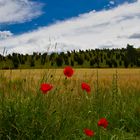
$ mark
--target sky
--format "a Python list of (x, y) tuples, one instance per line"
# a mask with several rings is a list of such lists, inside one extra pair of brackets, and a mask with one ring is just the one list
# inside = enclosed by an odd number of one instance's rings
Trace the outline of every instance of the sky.
[(100, 48), (124, 48), (128, 43), (136, 47), (140, 47), (140, 0), (60, 0), (62, 1), (54, 0), (0, 0), (0, 53), (2, 53), (5, 47), (7, 53), (11, 53), (15, 52), (20, 53), (46, 52), (51, 52), (55, 51), (59, 52), (64, 51), (76, 50), (83, 49), (81, 50)]

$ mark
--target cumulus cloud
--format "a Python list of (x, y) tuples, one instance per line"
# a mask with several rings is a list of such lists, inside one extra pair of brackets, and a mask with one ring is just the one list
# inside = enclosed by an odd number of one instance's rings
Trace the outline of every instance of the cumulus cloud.
[(105, 10), (98, 12), (92, 11), (79, 16), (80, 17), (70, 19), (62, 22), (57, 23), (48, 27), (44, 27), (29, 33), (21, 34), (23, 35), (14, 36), (5, 40), (0, 41), (0, 48), (7, 47), (9, 53), (15, 52), (22, 53), (42, 52), (49, 51), (64, 51), (76, 49), (80, 49), (87, 50), (85, 49), (106, 48), (119, 48), (126, 47), (127, 43), (134, 45), (136, 47), (140, 46), (140, 38), (130, 38), (130, 36), (135, 34), (140, 33), (140, 0), (130, 4), (126, 3), (113, 9)]
[(43, 5), (41, 3), (30, 1), (32, 0), (0, 0), (0, 24), (11, 23), (24, 22), (32, 19), (33, 18), (34, 18), (42, 14), (42, 10), (41, 10)]
[(9, 31), (0, 31), (0, 40), (6, 39), (12, 36), (13, 34)]

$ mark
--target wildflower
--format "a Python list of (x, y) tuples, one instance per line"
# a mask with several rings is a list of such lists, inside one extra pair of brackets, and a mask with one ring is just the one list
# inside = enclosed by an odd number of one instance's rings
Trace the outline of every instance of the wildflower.
[(42, 94), (45, 94), (53, 88), (53, 86), (49, 84), (45, 83), (41, 84), (40, 90), (44, 93)]
[(90, 85), (88, 85), (88, 84), (83, 82), (81, 85), (81, 87), (84, 91), (85, 89), (87, 93), (88, 91), (88, 94), (91, 90)]
[(63, 70), (65, 76), (70, 77), (73, 75), (74, 71), (72, 68), (73, 67), (68, 66), (64, 68), (64, 72)]
[(101, 126), (105, 128), (108, 126), (108, 120), (107, 122), (106, 118), (101, 118), (98, 122), (98, 126)]
[(86, 128), (83, 130), (86, 135), (90, 137), (94, 136), (94, 131), (87, 128)]

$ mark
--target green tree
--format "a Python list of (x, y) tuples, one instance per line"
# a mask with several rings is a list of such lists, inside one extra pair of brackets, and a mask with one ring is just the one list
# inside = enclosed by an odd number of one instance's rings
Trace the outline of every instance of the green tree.
[(59, 55), (56, 59), (56, 63), (58, 67), (62, 66), (63, 62), (63, 58), (60, 56)]
[(19, 62), (18, 55), (15, 53), (13, 53), (12, 60), (13, 65), (16, 70), (19, 66)]
[(132, 64), (136, 65), (136, 60), (137, 54), (136, 49), (132, 46), (134, 45), (131, 45), (127, 44), (127, 49), (126, 56), (128, 60), (127, 59), (128, 63), (132, 63)]
[(125, 68), (128, 68), (129, 64), (129, 61), (127, 57), (126, 57), (124, 61), (124, 64)]
[(93, 67), (95, 63), (95, 61), (96, 60), (92, 59), (90, 61), (90, 66)]
[(34, 56), (32, 56), (30, 62), (30, 66), (33, 67), (35, 66), (35, 63)]
[(74, 62), (75, 61), (71, 60), (71, 66), (74, 66)]

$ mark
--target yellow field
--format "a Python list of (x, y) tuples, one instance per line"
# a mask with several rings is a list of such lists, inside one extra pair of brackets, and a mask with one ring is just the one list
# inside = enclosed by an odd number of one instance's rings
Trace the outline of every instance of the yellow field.
[[(125, 88), (130, 87), (140, 89), (140, 69), (74, 69), (74, 74), (70, 80), (72, 85), (70, 86), (74, 86), (78, 83), (82, 82), (86, 82), (92, 85), (93, 88), (97, 80), (97, 72), (98, 74), (98, 78), (99, 86), (104, 87), (109, 87), (112, 85), (113, 75), (116, 75), (116, 71), (117, 73), (117, 81), (120, 88)], [(34, 83), (34, 82), (36, 83), (40, 80), (41, 80), (43, 76), (46, 81), (58, 86), (59, 85), (64, 84), (65, 77), (63, 73), (63, 69), (30, 69), (28, 70), (2, 70), (1, 69), (0, 74), (4, 75), (7, 79), (11, 80), (16, 79), (24, 79), (29, 80)]]

